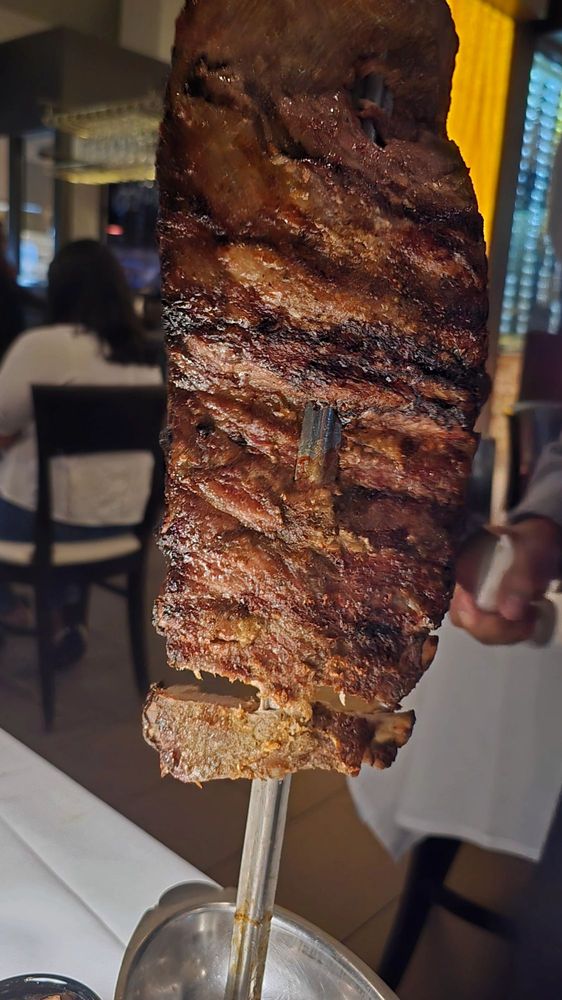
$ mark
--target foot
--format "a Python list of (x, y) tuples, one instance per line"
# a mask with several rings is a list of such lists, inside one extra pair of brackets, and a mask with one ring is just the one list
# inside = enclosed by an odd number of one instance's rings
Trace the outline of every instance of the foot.
[(54, 641), (54, 660), (56, 669), (61, 670), (69, 669), (80, 661), (86, 651), (88, 635), (86, 628), (82, 625), (75, 625), (64, 628), (56, 633)]
[(4, 610), (0, 612), (0, 625), (8, 631), (17, 634), (25, 634), (32, 633), (34, 627), (33, 616), (28, 603), (21, 598), (15, 597), (12, 605)]

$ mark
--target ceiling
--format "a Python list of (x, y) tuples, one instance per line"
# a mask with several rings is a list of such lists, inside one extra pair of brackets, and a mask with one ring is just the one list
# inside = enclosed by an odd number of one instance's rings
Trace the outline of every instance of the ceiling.
[[(0, 36), (6, 38), (4, 21), (8, 29), (11, 13), (13, 26), (17, 33), (10, 37), (16, 37), (45, 26), (64, 26), (117, 41), (119, 29), (120, 0), (65, 0), (1, 0), (0, 13)], [(24, 23), (26, 19), (31, 19), (31, 25), (25, 30), (17, 30), (17, 17)]]
[(5, 8), (6, 7), (0, 6), (0, 41), (6, 41), (33, 33), (44, 29), (48, 25), (44, 21), (27, 16)]

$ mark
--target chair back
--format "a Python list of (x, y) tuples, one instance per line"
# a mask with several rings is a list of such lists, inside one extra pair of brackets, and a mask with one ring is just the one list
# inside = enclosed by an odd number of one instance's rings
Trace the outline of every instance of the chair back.
[(519, 397), (520, 401), (562, 403), (562, 334), (551, 334), (543, 332), (532, 331), (526, 335)]
[(52, 537), (51, 491), (50, 463), (55, 457), (122, 452), (149, 452), (154, 458), (152, 482), (143, 520), (135, 529), (143, 542), (152, 530), (163, 495), (163, 457), (160, 445), (160, 435), (165, 415), (166, 393), (164, 385), (146, 386), (73, 386), (33, 386), (33, 397), (38, 453), (38, 499), (35, 536), (36, 556), (37, 561), (48, 561)]
[(510, 473), (507, 500), (508, 509), (512, 508), (523, 498), (540, 456), (545, 447), (559, 438), (562, 431), (562, 402), (554, 403), (529, 401), (517, 403), (509, 417), (510, 439)]

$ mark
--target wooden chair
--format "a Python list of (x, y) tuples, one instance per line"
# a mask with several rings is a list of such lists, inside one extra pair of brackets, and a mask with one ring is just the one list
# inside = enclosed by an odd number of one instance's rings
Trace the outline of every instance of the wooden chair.
[[(38, 451), (38, 502), (33, 543), (0, 541), (0, 581), (30, 585), (35, 594), (36, 630), (42, 702), (46, 727), (52, 728), (55, 708), (55, 681), (52, 619), (49, 597), (53, 585), (72, 583), (87, 589), (90, 584), (97, 584), (126, 597), (133, 664), (137, 687), (143, 695), (149, 685), (145, 641), (144, 595), (147, 548), (162, 501), (163, 463), (159, 441), (165, 410), (165, 390), (162, 386), (122, 387), (40, 386), (33, 389)], [(55, 457), (135, 451), (151, 453), (155, 461), (150, 492), (142, 521), (132, 529), (111, 537), (73, 542), (54, 542), (51, 509), (50, 464)], [(126, 587), (120, 587), (110, 581), (117, 576), (126, 577)]]
[(562, 402), (562, 334), (552, 334), (536, 331), (532, 331), (527, 334), (525, 341), (519, 397), (520, 401), (549, 402)]
[(422, 933), (428, 916), (433, 906), (440, 906), (473, 925), (510, 940), (514, 938), (514, 926), (508, 918), (465, 898), (446, 886), (446, 878), (461, 846), (461, 841), (453, 838), (429, 837), (414, 849), (405, 887), (398, 912), (377, 971), (379, 975), (392, 990), (397, 989), (405, 973)]
[(509, 476), (506, 497), (506, 505), (508, 509), (516, 505), (522, 497), (541, 450), (547, 444), (558, 437), (562, 428), (557, 414), (562, 406), (562, 333), (553, 334), (537, 331), (532, 331), (527, 334), (525, 341), (519, 398), (512, 411), (507, 415), (509, 436)]
[(493, 479), (496, 451), (495, 439), (483, 436), (480, 441), (474, 458), (467, 491), (466, 502), (467, 513), (466, 522), (466, 532), (467, 536), (479, 530), (489, 522), (491, 508)]
[(558, 402), (530, 401), (519, 401), (508, 416), (510, 449), (509, 461), (510, 465), (506, 502), (508, 509), (514, 507), (522, 498), (526, 490), (542, 451), (549, 444), (557, 440), (562, 432), (562, 400)]

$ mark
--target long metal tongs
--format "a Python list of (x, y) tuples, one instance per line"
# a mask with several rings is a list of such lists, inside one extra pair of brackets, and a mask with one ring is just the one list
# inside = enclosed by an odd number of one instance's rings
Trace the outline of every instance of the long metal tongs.
[[(226, 991), (226, 1000), (260, 1000), (261, 996), (286, 818), (291, 779), (290, 775), (281, 780), (253, 780), (252, 785), (240, 872), (230, 956), (229, 973)], [(305, 408), (294, 479), (322, 486), (335, 477), (337, 466), (337, 452), (341, 439), (341, 428), (335, 409), (328, 405), (309, 403)], [(263, 702), (259, 710), (269, 710), (272, 705)]]
[[(281, 780), (253, 780), (252, 785), (238, 886), (225, 1000), (261, 1000), (271, 922), (276, 892), (291, 780), (290, 775)], [(305, 406), (295, 472), (295, 480), (321, 486), (334, 480), (337, 473), (337, 455), (341, 440), (341, 425), (335, 408), (330, 405), (310, 402)], [(361, 108), (363, 101), (375, 102), (386, 110), (392, 110), (392, 99), (379, 75), (369, 74), (360, 81), (353, 98)], [(377, 143), (378, 137), (373, 122), (366, 116), (361, 123), (366, 135)], [(262, 702), (260, 711), (271, 710), (270, 703)]]

